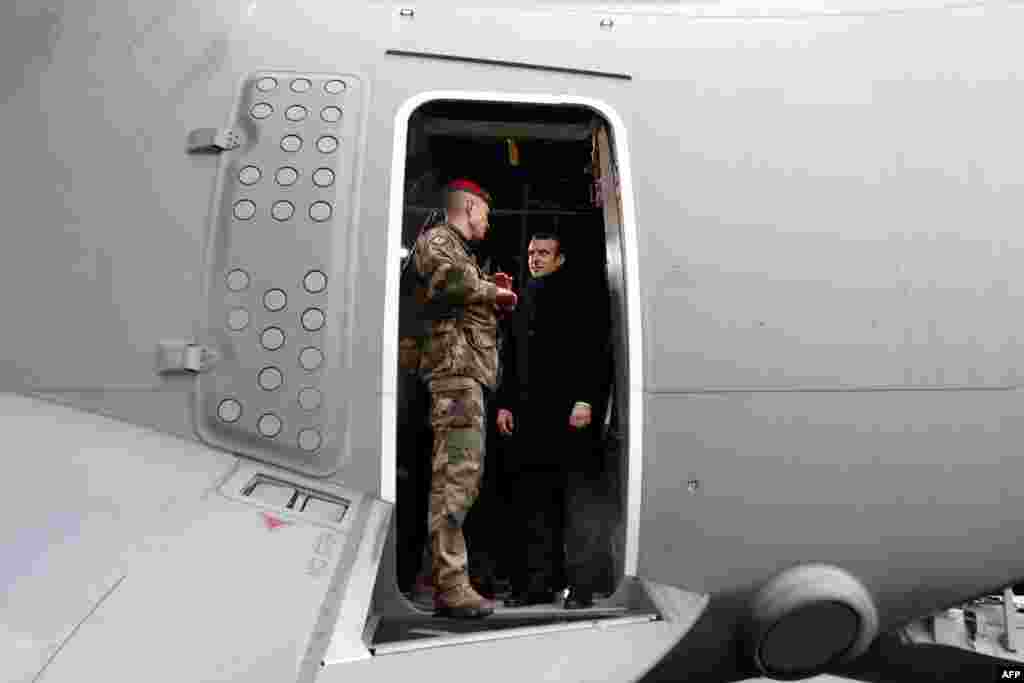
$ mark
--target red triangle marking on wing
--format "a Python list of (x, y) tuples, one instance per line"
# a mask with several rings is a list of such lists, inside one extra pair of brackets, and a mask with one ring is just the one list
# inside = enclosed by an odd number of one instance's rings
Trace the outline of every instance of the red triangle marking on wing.
[(268, 529), (272, 531), (282, 526), (288, 525), (289, 523), (273, 516), (267, 513), (263, 513), (264, 520), (266, 525)]

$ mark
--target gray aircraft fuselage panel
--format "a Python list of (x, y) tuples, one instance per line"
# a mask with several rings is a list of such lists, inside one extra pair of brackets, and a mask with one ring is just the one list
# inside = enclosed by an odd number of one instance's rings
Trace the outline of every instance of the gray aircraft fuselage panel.
[[(487, 6), (460, 10), (419, 2), (412, 13), (387, 3), (295, 2), (136, 3), (130, 10), (102, 0), (47, 7), (20, 0), (0, 8), (0, 133), (6, 172), (0, 190), (9, 243), (0, 253), (0, 308), (5, 320), (0, 391), (34, 395), (238, 453), (393, 503), (397, 280), (404, 150), (395, 148), (413, 105), (437, 98), (592, 106), (610, 124), (624, 205), (617, 300), (631, 359), (617, 379), (626, 441), (625, 567), (638, 578), (739, 602), (776, 573), (797, 563), (823, 562), (843, 567), (861, 580), (875, 599), (883, 630), (1023, 577), (1015, 512), (1024, 466), (1015, 446), (1024, 434), (1021, 360), (1024, 326), (1013, 312), (1024, 290), (1024, 238), (1016, 228), (1023, 189), (1020, 72), (1024, 10), (1018, 3), (844, 3), (750, 8), (742, 3), (641, 3), (632, 11), (551, 3), (526, 10)], [(346, 183), (318, 190), (340, 212), (322, 243), (312, 238), (313, 206), (298, 206), (293, 222), (264, 223), (296, 232), (296, 253), (265, 254), (250, 298), (210, 303), (245, 236), (236, 222), (217, 223), (219, 173), (266, 137), (234, 115), (255, 74), (310, 76), (318, 88), (339, 75), (358, 83), (335, 171)], [(162, 378), (155, 370), (157, 345), (171, 339), (218, 346), (222, 371), (257, 373), (274, 350), (255, 346), (278, 312), (288, 323), (281, 401), (287, 447), (267, 446), (254, 431), (274, 409), (249, 376), (238, 413), (246, 429), (217, 440), (197, 426), (197, 379), (186, 371)], [(304, 260), (315, 260), (331, 288), (323, 339), (301, 332)], [(189, 132), (235, 126), (249, 136), (237, 152), (187, 154)], [(211, 328), (241, 307), (260, 313), (233, 334)], [(315, 386), (329, 415), (295, 407), (301, 390)], [(315, 457), (303, 453), (301, 429), (322, 428)], [(299, 351), (317, 345), (331, 372), (306, 365)], [(264, 294), (279, 286), (292, 304), (274, 312)], [(261, 183), (276, 182), (276, 157), (261, 170)], [(305, 91), (288, 90), (274, 116)], [(321, 165), (312, 162), (297, 169), (303, 182)], [(220, 465), (225, 452), (209, 450), (207, 466)], [(69, 459), (52, 476), (84, 465)], [(372, 673), (372, 660), (351, 665)]]

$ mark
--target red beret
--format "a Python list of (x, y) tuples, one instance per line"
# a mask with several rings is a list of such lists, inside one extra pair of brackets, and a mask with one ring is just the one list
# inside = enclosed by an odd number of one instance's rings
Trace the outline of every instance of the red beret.
[(451, 181), (446, 187), (446, 191), (450, 192), (459, 191), (465, 191), (484, 199), (489, 205), (492, 204), (492, 196), (476, 183), (470, 180), (462, 178)]

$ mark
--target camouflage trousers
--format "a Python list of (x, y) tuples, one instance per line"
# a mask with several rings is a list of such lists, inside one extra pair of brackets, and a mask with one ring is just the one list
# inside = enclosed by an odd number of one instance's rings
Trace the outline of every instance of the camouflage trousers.
[(429, 527), (432, 557), (432, 576), (435, 588), (443, 591), (459, 584), (468, 583), (467, 567), (468, 557), (462, 526), (471, 507), (479, 494), (483, 468), (485, 433), (485, 408), (482, 385), (467, 377), (431, 381), (431, 422), (434, 432), (429, 510)]

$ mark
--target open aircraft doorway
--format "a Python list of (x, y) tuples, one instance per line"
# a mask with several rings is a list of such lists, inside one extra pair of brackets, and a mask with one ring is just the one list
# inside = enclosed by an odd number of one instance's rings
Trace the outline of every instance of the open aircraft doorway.
[[(568, 476), (562, 504), (576, 512), (576, 532), (586, 538), (589, 575), (593, 576), (594, 607), (566, 610), (561, 599), (569, 583), (561, 567), (556, 568), (549, 602), (522, 607), (504, 607), (518, 553), (513, 526), (529, 505), (529, 492), (516, 490), (517, 452), (538, 446), (515, 436), (500, 435), (496, 427), (497, 401), (491, 396), (486, 409), (485, 463), (480, 495), (465, 521), (471, 583), (484, 595), (495, 599), (497, 610), (488, 618), (471, 621), (434, 618), (427, 523), (433, 437), (429, 420), (430, 395), (418, 374), (418, 341), (410, 338), (408, 321), (416, 315), (417, 303), (408, 291), (401, 295), (399, 315), (396, 461), (393, 575), (390, 592), (378, 589), (377, 614), (367, 633), (376, 655), (475, 639), (588, 627), (600, 623), (646, 621), (656, 618), (655, 610), (624, 586), (627, 512), (630, 506), (628, 449), (625, 279), (619, 178), (612, 125), (594, 109), (582, 106), (443, 99), (423, 103), (409, 116), (406, 143), (401, 251), (403, 272), (419, 234), (443, 219), (445, 185), (456, 178), (471, 178), (493, 195), (488, 236), (477, 249), (477, 259), (486, 273), (506, 272), (512, 276), (514, 289), (521, 294), (531, 279), (526, 253), (533, 235), (556, 234), (567, 258), (564, 272), (591, 295), (586, 314), (600, 319), (600, 334), (589, 340), (601, 361), (590, 369), (600, 384), (599, 401), (592, 408), (595, 468), (581, 476)], [(513, 317), (499, 324), (499, 346), (510, 337)]]

